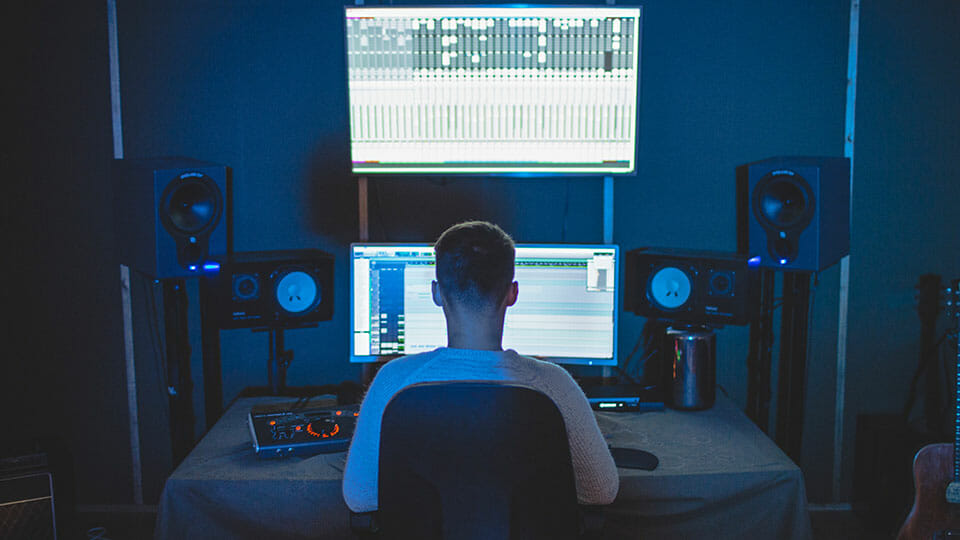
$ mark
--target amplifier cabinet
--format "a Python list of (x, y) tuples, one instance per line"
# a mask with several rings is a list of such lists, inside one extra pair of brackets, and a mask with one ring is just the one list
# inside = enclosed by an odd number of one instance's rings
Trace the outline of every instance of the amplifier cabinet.
[(53, 482), (51, 473), (44, 471), (37, 472), (25, 472), (0, 475), (0, 538), (7, 540), (41, 540), (57, 538), (53, 492)]

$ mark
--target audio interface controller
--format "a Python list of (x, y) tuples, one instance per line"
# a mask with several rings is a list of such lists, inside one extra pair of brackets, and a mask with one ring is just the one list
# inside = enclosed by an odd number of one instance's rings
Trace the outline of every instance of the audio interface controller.
[(247, 417), (254, 450), (259, 458), (275, 458), (293, 455), (303, 456), (344, 451), (348, 448), (359, 413), (359, 405), (331, 406), (298, 406), (295, 402), (254, 406)]

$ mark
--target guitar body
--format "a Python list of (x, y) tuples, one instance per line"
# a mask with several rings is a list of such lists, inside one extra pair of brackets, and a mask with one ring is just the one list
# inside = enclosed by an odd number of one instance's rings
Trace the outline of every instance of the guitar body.
[(960, 279), (953, 281), (950, 288), (946, 289), (946, 304), (952, 317), (956, 318), (955, 336), (957, 345), (956, 384), (954, 396), (956, 405), (953, 444), (934, 444), (923, 447), (916, 455), (913, 466), (916, 493), (913, 507), (898, 535), (898, 540), (944, 540), (950, 538), (960, 538)]
[(898, 535), (898, 540), (931, 540), (935, 538), (960, 537), (960, 504), (949, 503), (946, 498), (947, 487), (951, 483), (953, 476), (954, 445), (947, 443), (927, 445), (917, 453), (913, 464), (916, 493), (912, 509)]

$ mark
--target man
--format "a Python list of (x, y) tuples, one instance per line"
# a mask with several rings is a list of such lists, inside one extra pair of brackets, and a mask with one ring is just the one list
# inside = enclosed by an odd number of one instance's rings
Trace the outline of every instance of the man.
[(432, 284), (433, 301), (442, 308), (446, 320), (448, 337), (447, 347), (391, 361), (382, 368), (374, 379), (363, 402), (344, 473), (343, 496), (350, 509), (358, 513), (374, 511), (378, 508), (377, 491), (380, 423), (384, 409), (391, 397), (405, 387), (422, 382), (449, 381), (499, 381), (520, 384), (538, 390), (553, 400), (562, 414), (567, 429), (578, 497), (580, 504), (600, 505), (612, 503), (619, 488), (616, 467), (582, 390), (564, 369), (554, 364), (522, 356), (514, 351), (501, 349), (505, 311), (517, 301), (519, 284), (513, 280), (515, 252), (513, 240), (498, 226), (484, 222), (466, 222), (454, 226), (444, 232), (436, 242), (436, 279)]

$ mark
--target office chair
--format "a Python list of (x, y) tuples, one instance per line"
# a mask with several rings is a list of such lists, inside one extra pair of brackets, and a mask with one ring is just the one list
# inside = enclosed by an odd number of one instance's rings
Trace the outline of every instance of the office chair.
[(382, 419), (379, 470), (379, 509), (375, 517), (378, 538), (456, 539), (463, 540), (579, 538), (584, 521), (578, 503), (566, 430), (558, 407), (544, 394), (526, 387), (506, 384), (445, 382), (416, 384), (401, 391), (388, 403)]

